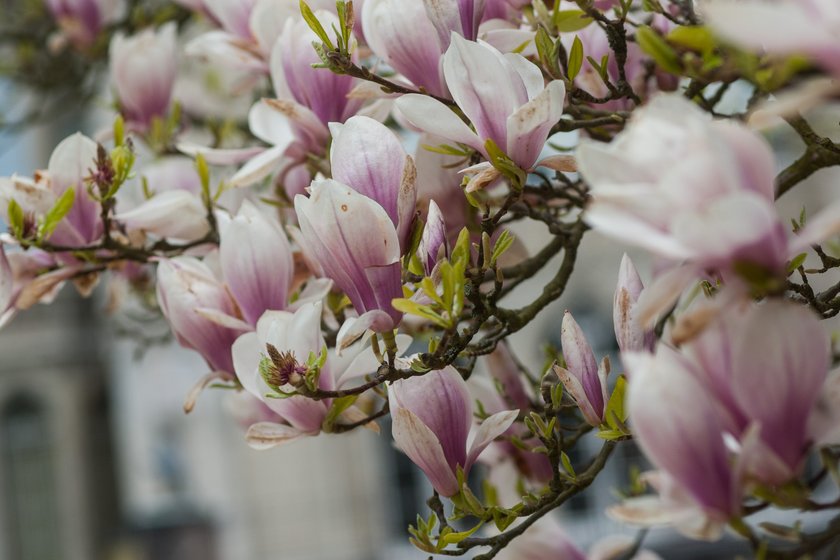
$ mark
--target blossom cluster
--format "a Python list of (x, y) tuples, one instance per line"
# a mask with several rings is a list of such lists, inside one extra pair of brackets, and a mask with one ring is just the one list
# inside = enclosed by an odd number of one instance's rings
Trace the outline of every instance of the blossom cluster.
[[(410, 529), (412, 543), (423, 551), (462, 554), (486, 546), (498, 557), (656, 558), (629, 540), (608, 538), (584, 553), (547, 513), (590, 485), (616, 446), (635, 440), (654, 469), (639, 476), (635, 490), (607, 512), (616, 519), (642, 526), (669, 524), (692, 538), (715, 539), (728, 526), (759, 548), (767, 546), (745, 518), (770, 505), (803, 510), (839, 507), (815, 502), (803, 470), (808, 459), (821, 455), (825, 471), (836, 475), (840, 437), (840, 378), (826, 320), (840, 313), (839, 283), (817, 293), (810, 282), (840, 266), (829, 245), (840, 229), (840, 201), (792, 221), (777, 208), (776, 199), (819, 168), (840, 165), (840, 147), (811, 130), (803, 115), (791, 114), (783, 96), (817, 73), (837, 77), (838, 13), (832, 2), (689, 2), (466, 0), (289, 1), (285, 0), (180, 0), (190, 18), (107, 35), (124, 8), (106, 0), (47, 3), (67, 47), (85, 51), (106, 38), (115, 125), (90, 137), (77, 133), (58, 143), (44, 170), (0, 178), (0, 212), (9, 229), (0, 239), (0, 327), (37, 302), (49, 303), (68, 281), (87, 296), (102, 278), (155, 303), (179, 344), (203, 356), (209, 370), (197, 387), (213, 381), (232, 389), (252, 447), (260, 449), (363, 427), (379, 432), (378, 420), (390, 414), (392, 440), (426, 476), (434, 490), (432, 513)], [(618, 279), (612, 307), (617, 359), (594, 347), (569, 311), (558, 317), (560, 347), (539, 373), (520, 363), (510, 337), (563, 295), (585, 232), (591, 231), (648, 255), (656, 267), (647, 283), (628, 256), (613, 265)], [(752, 110), (768, 111), (790, 122), (806, 142), (806, 154), (787, 169), (763, 134), (746, 124)], [(718, 106), (732, 84), (740, 80), (754, 91), (745, 112), (726, 116)], [(545, 268), (553, 276), (522, 308), (512, 308), (507, 294)], [(566, 451), (590, 432), (603, 440), (602, 451), (583, 466), (572, 465)], [(546, 246), (530, 255), (510, 227), (538, 228)], [(497, 495), (478, 498), (468, 476), (479, 461)], [(477, 519), (469, 531), (456, 531), (450, 520)], [(496, 527), (483, 538), (472, 535), (484, 525)]]

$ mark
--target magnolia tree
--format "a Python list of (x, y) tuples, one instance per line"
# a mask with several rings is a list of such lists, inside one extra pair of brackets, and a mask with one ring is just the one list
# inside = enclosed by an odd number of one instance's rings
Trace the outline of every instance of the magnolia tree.
[[(100, 280), (123, 285), (162, 313), (179, 343), (207, 360), (185, 410), (206, 385), (235, 390), (250, 445), (262, 449), (365, 427), (375, 432), (388, 415), (394, 444), (424, 472), (434, 491), (406, 538), (426, 553), (482, 558), (654, 558), (639, 539), (608, 538), (584, 553), (548, 514), (593, 484), (617, 448), (635, 440), (654, 469), (634, 477), (605, 515), (642, 527), (669, 524), (692, 539), (717, 540), (727, 530), (747, 541), (761, 558), (791, 558), (817, 553), (840, 539), (840, 518), (805, 530), (798, 521), (806, 512), (840, 510), (836, 487), (817, 495), (816, 486), (840, 482), (840, 375), (826, 320), (840, 313), (839, 251), (830, 238), (840, 230), (840, 203), (828, 204), (818, 215), (781, 216), (775, 201), (818, 170), (840, 164), (840, 145), (814, 130), (808, 113), (840, 94), (840, 5), (834, 0), (643, 0), (371, 0), (351, 2), (279, 0), (182, 0), (179, 7), (156, 3), (128, 6), (112, 0), (52, 0), (11, 13), (22, 29), (37, 24), (40, 34), (3, 34), (13, 80), (52, 93), (60, 86), (38, 80), (49, 61), (74, 60), (77, 74), (90, 79), (106, 61), (116, 117), (112, 130), (72, 135), (58, 144), (44, 169), (0, 179), (0, 204), (8, 229), (0, 239), (0, 323), (38, 302), (48, 303), (67, 282), (87, 296)], [(596, 355), (570, 312), (562, 318), (561, 347), (542, 371), (525, 368), (507, 340), (565, 294), (584, 236), (592, 230), (655, 256), (656, 270), (640, 274), (627, 256), (613, 265), (618, 279), (612, 308), (620, 363)], [(775, 124), (790, 127), (804, 142), (804, 151), (784, 168), (760, 130)], [(543, 248), (527, 255), (507, 228), (520, 221), (540, 232)], [(568, 454), (585, 436), (601, 438), (600, 450), (574, 468)], [(519, 308), (506, 296), (535, 276), (549, 279)], [(785, 524), (758, 523), (752, 516), (769, 508), (789, 509)]]

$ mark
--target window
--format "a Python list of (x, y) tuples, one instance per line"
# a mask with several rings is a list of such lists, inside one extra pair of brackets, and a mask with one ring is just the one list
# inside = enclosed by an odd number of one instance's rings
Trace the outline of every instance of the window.
[(42, 405), (32, 397), (20, 395), (8, 400), (0, 413), (0, 457), (2, 457), (6, 527), (8, 557), (20, 560), (51, 560), (60, 558), (52, 444), (47, 415)]

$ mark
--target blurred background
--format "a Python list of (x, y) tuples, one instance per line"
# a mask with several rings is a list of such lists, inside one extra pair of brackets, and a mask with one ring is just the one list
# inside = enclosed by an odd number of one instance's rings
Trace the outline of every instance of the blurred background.
[[(124, 312), (112, 316), (107, 311), (116, 294), (102, 284), (90, 299), (82, 300), (69, 285), (52, 306), (38, 306), (21, 314), (0, 333), (0, 560), (358, 560), (418, 559), (428, 557), (407, 545), (406, 528), (419, 512), (428, 515), (424, 500), (432, 493), (421, 472), (392, 448), (387, 424), (379, 436), (368, 431), (304, 439), (284, 448), (258, 452), (247, 447), (225, 391), (206, 391), (191, 414), (182, 412), (183, 399), (207, 368), (198, 356), (175, 345), (161, 319)], [(623, 248), (589, 234), (575, 275), (564, 298), (511, 340), (513, 348), (525, 363), (536, 369), (543, 363), (545, 344), (558, 344), (563, 309), (571, 309), (599, 355), (610, 354), (618, 365), (612, 327), (612, 295)], [(635, 533), (606, 519), (604, 508), (617, 502), (616, 490), (628, 485), (631, 466), (645, 467), (633, 443), (625, 443), (595, 487), (563, 507), (558, 516), (570, 537), (584, 549), (606, 534)], [(0, 129), (0, 177), (44, 168), (54, 145), (77, 129), (93, 134), (103, 123), (86, 111), (69, 105), (61, 116), (30, 127)], [(713, 544), (686, 542), (667, 529), (652, 532), (644, 542), (667, 559), (747, 557), (747, 550), (728, 538)], [(816, 210), (824, 201), (837, 196), (838, 172), (826, 169), (808, 181), (809, 208)], [(0, 83), (0, 106), (27, 108), (39, 100), (7, 83)], [(558, 266), (555, 262), (540, 276), (518, 287), (511, 300), (524, 302)], [(530, 251), (542, 247), (543, 231), (516, 229), (516, 234)], [(790, 137), (781, 132), (772, 138), (790, 159), (799, 148)], [(585, 463), (600, 444), (593, 436), (571, 459)], [(802, 201), (782, 201), (782, 212), (797, 217)], [(638, 267), (649, 281), (649, 262), (633, 252)], [(837, 119), (830, 115), (819, 120), (833, 125)]]

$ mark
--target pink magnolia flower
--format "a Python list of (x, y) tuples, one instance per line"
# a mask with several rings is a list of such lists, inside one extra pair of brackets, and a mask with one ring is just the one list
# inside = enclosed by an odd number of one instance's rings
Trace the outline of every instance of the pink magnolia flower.
[(21, 207), (28, 220), (33, 223), (44, 216), (67, 189), (74, 189), (74, 202), (69, 212), (52, 233), (49, 240), (57, 245), (82, 246), (94, 243), (102, 236), (102, 225), (99, 205), (88, 193), (86, 180), (96, 168), (97, 143), (77, 132), (61, 141), (51, 155), (46, 172), (37, 172), (34, 179), (16, 176), (0, 179), (0, 210), (8, 222), (6, 214), (10, 200), (14, 199)]
[[(300, 19), (299, 3), (286, 0), (204, 0), (203, 10), (222, 28), (201, 34), (186, 45), (186, 53), (232, 69), (245, 71), (257, 75), (264, 73), (268, 70), (267, 62), (274, 46), (287, 21)], [(310, 0), (308, 3), (312, 9), (328, 9), (334, 11), (335, 2), (328, 0)]]
[(152, 195), (149, 199), (143, 199), (140, 195), (140, 185), (127, 185), (118, 192), (118, 212), (113, 218), (122, 224), (129, 233), (136, 231), (160, 238), (184, 241), (200, 240), (209, 230), (209, 224), (207, 220), (207, 210), (200, 197), (201, 183), (193, 161), (187, 157), (170, 156), (143, 167), (140, 173)]
[(345, 124), (331, 123), (330, 130), (333, 139), (330, 152), (330, 162), (333, 179), (349, 186), (361, 194), (375, 201), (386, 210), (397, 231), (402, 250), (406, 247), (415, 215), (416, 201), (416, 169), (412, 158), (407, 155), (396, 135), (384, 125), (368, 117), (356, 116), (349, 119)]
[(475, 133), (452, 111), (442, 103), (429, 97), (415, 94), (403, 95), (396, 103), (398, 109), (413, 126), (451, 141), (472, 147), (487, 158), (486, 143), (490, 139), (523, 169), (531, 169), (536, 164), (551, 129), (562, 116), (566, 88), (560, 80), (546, 84), (539, 69), (520, 55), (501, 53), (489, 45), (471, 42), (453, 33), (451, 44), (444, 57), (444, 74), (453, 98), (475, 128)]
[(251, 329), (250, 325), (238, 318), (237, 305), (225, 287), (207, 263), (196, 258), (183, 256), (160, 261), (157, 268), (157, 298), (162, 311), (180, 344), (200, 353), (213, 371), (232, 377), (234, 370), (231, 355), (231, 346), (239, 335)]
[(702, 15), (711, 28), (727, 40), (749, 49), (761, 49), (769, 53), (786, 55), (797, 54), (808, 54), (816, 63), (835, 75), (840, 75), (840, 5), (833, 0), (784, 0), (771, 2), (764, 0), (705, 0), (700, 7)]
[(438, 261), (442, 258), (448, 257), (449, 249), (447, 239), (447, 230), (443, 215), (437, 204), (432, 200), (429, 204), (429, 208), (425, 225), (418, 249), (418, 254), (427, 277), (431, 275)]
[(530, 0), (486, 0), (484, 15), (484, 20), (496, 19), (509, 20), (514, 20), (521, 17), (521, 11), (524, 6), (530, 4)]
[(609, 373), (609, 366), (606, 358), (598, 365), (593, 352), (585, 336), (570, 312), (566, 311), (563, 318), (561, 330), (561, 344), (566, 368), (554, 365), (554, 370), (569, 393), (578, 405), (585, 419), (590, 425), (597, 426), (603, 423), (608, 397), (607, 377)]
[[(249, 125), (253, 134), (272, 147), (250, 160), (230, 179), (235, 186), (248, 186), (275, 172), (279, 172), (279, 181), (286, 184), (286, 192), (291, 196), (301, 193), (312, 177), (305, 165), (308, 154), (322, 155), (330, 138), (329, 123), (345, 121), (362, 109), (363, 99), (348, 97), (357, 80), (345, 75), (337, 75), (325, 68), (312, 68), (320, 60), (312, 45), (318, 38), (301, 18), (290, 18), (286, 22), (271, 51), (270, 66), (272, 83), (278, 99), (264, 100), (254, 105), (249, 115)], [(337, 17), (331, 12), (320, 10), (314, 13), (327, 30), (338, 25)]]
[(452, 32), (473, 41), (477, 36), (478, 29), (484, 10), (484, 0), (427, 0), (412, 2), (397, 0), (368, 0), (365, 4), (362, 13), (363, 28), (367, 42), (371, 49), (388, 64), (415, 85), (434, 95), (449, 96), (441, 69), (441, 58), (449, 45)]
[(840, 204), (832, 205), (816, 216), (790, 240), (774, 205), (776, 167), (772, 151), (765, 140), (745, 127), (729, 121), (715, 121), (680, 94), (661, 94), (635, 113), (629, 125), (609, 145), (583, 139), (577, 151), (576, 160), (581, 174), (590, 186), (591, 200), (584, 217), (588, 224), (605, 235), (639, 246), (682, 265), (661, 276), (645, 292), (638, 313), (643, 327), (649, 327), (658, 310), (668, 308), (684, 289), (705, 271), (722, 275), (724, 279), (740, 279), (744, 269), (783, 278), (788, 260), (840, 229)]
[(423, 375), (393, 382), (389, 387), (389, 399), (393, 421), (392, 432), (396, 445), (425, 473), (435, 490), (447, 498), (460, 492), (456, 474), (459, 467), (467, 474), (481, 452), (497, 437), (506, 431), (515, 420), (519, 410), (504, 411), (490, 416), (472, 433), (471, 442), (468, 446), (473, 410), (472, 401), (466, 384), (457, 371), (450, 366), (442, 370), (434, 370)]
[(56, 21), (68, 39), (76, 46), (84, 48), (90, 46), (105, 26), (119, 18), (125, 7), (124, 2), (120, 0), (47, 0), (46, 4), (52, 16)]
[[(245, 390), (268, 406), (283, 422), (267, 422), (254, 424), (250, 429), (247, 437), (251, 445), (260, 448), (272, 447), (305, 436), (318, 435), (331, 403), (329, 399), (319, 401), (301, 396), (285, 398), (270, 398), (275, 392), (267, 383), (260, 371), (261, 357), (266, 355), (268, 343), (286, 358), (288, 371), (276, 371), (276, 375), (285, 377), (278, 387), (288, 392), (294, 389), (288, 382), (289, 375), (306, 371), (305, 364), (310, 355), (319, 356), (325, 345), (321, 332), (321, 318), (322, 306), (319, 302), (304, 305), (294, 313), (283, 311), (269, 311), (262, 315), (256, 325), (256, 331), (243, 334), (233, 343), (232, 354), (236, 375)], [(331, 390), (336, 386), (329, 362), (320, 370), (319, 385), (321, 389)]]
[(0, 328), (10, 321), (14, 313), (14, 282), (13, 273), (9, 262), (5, 252), (4, 246), (0, 243)]
[[(741, 487), (730, 461), (730, 455), (725, 445), (724, 434), (735, 430), (733, 420), (706, 387), (692, 373), (691, 364), (669, 347), (660, 345), (655, 355), (631, 355), (623, 357), (631, 374), (627, 404), (634, 437), (649, 460), (665, 473), (668, 480), (673, 482), (690, 501), (678, 500), (682, 509), (693, 510), (694, 516), (705, 520), (698, 525), (714, 527), (705, 531), (711, 539), (720, 536), (720, 528), (740, 510)], [(648, 501), (654, 500), (657, 505), (652, 509), (667, 513), (668, 494), (663, 491), (660, 499), (642, 498)], [(679, 530), (700, 537), (694, 531), (677, 524)], [(640, 508), (637, 502), (626, 506), (630, 508)]]
[(392, 306), (391, 301), (402, 296), (401, 280), (400, 243), (395, 225), (385, 209), (377, 202), (334, 180), (320, 180), (312, 183), (309, 197), (299, 195), (295, 197), (295, 207), (302, 237), (311, 258), (319, 264), (325, 276), (331, 279), (348, 297), (360, 315), (355, 329), (391, 330), (398, 324), (403, 315)]
[(226, 284), (236, 301), (245, 321), (254, 326), (266, 310), (283, 310), (288, 306), (294, 272), (292, 251), (285, 233), (277, 220), (267, 216), (247, 200), (233, 219), (222, 228), (219, 252), (221, 269)]
[[(683, 345), (679, 352), (661, 343), (654, 353), (624, 353), (623, 358), (631, 375), (627, 406), (634, 434), (648, 457), (664, 474), (657, 482), (661, 494), (685, 512), (691, 503), (702, 511), (703, 524), (695, 515), (686, 517), (686, 532), (699, 531), (709, 537), (719, 536), (719, 530), (708, 530), (724, 522), (738, 510), (743, 486), (752, 481), (774, 486), (788, 482), (800, 472), (810, 443), (819, 437), (810, 419), (817, 413), (816, 406), (822, 395), (829, 365), (830, 348), (828, 337), (812, 312), (797, 304), (774, 300), (729, 310), (708, 326), (699, 336)], [(756, 398), (756, 387), (762, 387), (761, 398)]]
[(633, 312), (635, 306), (644, 288), (640, 277), (631, 259), (625, 253), (621, 261), (617, 285), (614, 296), (613, 307), (613, 321), (615, 334), (619, 349), (623, 352), (647, 350), (652, 351), (656, 340), (653, 331), (643, 327)]
[(135, 35), (128, 37), (121, 33), (117, 33), (112, 40), (109, 53), (111, 76), (121, 110), (128, 122), (142, 130), (148, 130), (154, 118), (163, 118), (169, 110), (177, 69), (177, 27), (173, 21), (164, 25), (156, 31), (148, 28)]
[[(527, 410), (533, 406), (534, 398), (532, 389), (525, 381), (508, 348), (504, 343), (500, 343), (492, 353), (487, 356), (485, 363), (493, 383), (471, 386), (475, 399), (481, 401), (486, 412), (493, 414), (504, 411), (512, 407), (521, 410)], [(552, 478), (553, 472), (550, 462), (545, 454), (521, 449), (508, 441), (501, 440), (493, 443), (482, 457), (482, 461), (491, 465), (494, 470), (498, 469), (501, 462), (506, 461), (517, 471), (530, 480), (543, 484)], [(533, 449), (541, 445), (529, 432), (523, 424), (512, 424), (505, 433), (517, 436)], [(491, 451), (496, 451), (496, 457), (492, 457)], [(475, 382), (481, 381), (478, 377)]]

